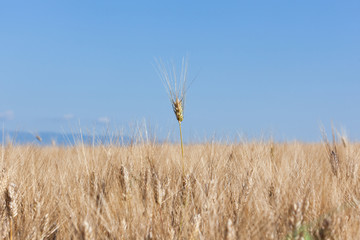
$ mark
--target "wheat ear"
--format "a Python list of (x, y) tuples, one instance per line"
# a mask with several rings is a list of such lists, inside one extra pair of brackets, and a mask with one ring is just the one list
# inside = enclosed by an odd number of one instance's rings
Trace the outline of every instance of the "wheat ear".
[(236, 232), (234, 228), (233, 223), (230, 218), (229, 218), (227, 222), (225, 234), (225, 239), (228, 240), (235, 240), (236, 238)]
[(188, 66), (187, 62), (184, 57), (182, 60), (180, 76), (178, 78), (174, 64), (172, 64), (172, 67), (167, 67), (161, 60), (157, 61), (159, 75), (166, 89), (169, 96), (173, 111), (175, 115), (179, 125), (180, 136), (181, 146), (181, 159), (182, 172), (183, 176), (185, 175), (184, 158), (184, 151), (182, 133), (181, 124), (184, 118), (184, 110), (185, 96), (187, 84), (187, 72)]
[(95, 239), (95, 235), (93, 229), (88, 221), (84, 220), (81, 226), (80, 227), (81, 239), (84, 240), (93, 240)]
[(12, 183), (8, 185), (8, 186), (5, 193), (6, 199), (6, 208), (10, 222), (10, 240), (14, 239), (13, 238), (12, 236), (13, 234), (12, 228), (13, 223), (13, 219), (17, 216), (18, 212), (16, 192), (15, 187), (16, 189), (16, 185)]

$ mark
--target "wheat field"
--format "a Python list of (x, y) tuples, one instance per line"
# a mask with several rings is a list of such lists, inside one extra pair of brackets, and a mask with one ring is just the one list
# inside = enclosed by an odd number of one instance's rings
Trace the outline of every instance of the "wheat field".
[(82, 145), (67, 147), (11, 146), (3, 146), (1, 150), (0, 199), (0, 239), (193, 239), (360, 239), (360, 190), (359, 171), (360, 145), (345, 141), (334, 144), (276, 143), (263, 141), (228, 144), (213, 143), (186, 145), (184, 151), (185, 175), (182, 174), (180, 147), (175, 144), (140, 144), (125, 146), (91, 146)]

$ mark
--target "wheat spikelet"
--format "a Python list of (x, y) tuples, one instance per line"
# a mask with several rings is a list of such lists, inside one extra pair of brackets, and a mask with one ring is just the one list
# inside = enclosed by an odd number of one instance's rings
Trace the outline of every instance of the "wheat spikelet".
[(101, 213), (103, 205), (103, 200), (104, 196), (106, 193), (105, 185), (105, 181), (102, 179), (98, 180), (100, 179), (96, 176), (95, 172), (92, 172), (90, 175), (89, 183), (90, 187), (89, 186), (90, 193), (89, 193), (92, 198), (96, 203), (97, 210), (98, 209)]
[(249, 193), (250, 195), (251, 188), (252, 188), (254, 183), (253, 176), (253, 171), (252, 169), (248, 171), (247, 170), (247, 174), (245, 179), (243, 183), (242, 184), (242, 189), (241, 193), (239, 197), (239, 201), (240, 205), (244, 205), (247, 202), (248, 198)]
[(347, 137), (343, 136), (341, 137), (341, 141), (342, 143), (344, 148), (347, 148), (348, 144), (348, 140)]
[(316, 230), (314, 234), (317, 238), (317, 239), (324, 240), (328, 240), (341, 239), (339, 235), (339, 230), (341, 227), (339, 226), (341, 222), (341, 220), (338, 216), (337, 218), (336, 214), (331, 216), (325, 216), (327, 217), (323, 218), (318, 229)]
[(329, 217), (325, 217), (321, 223), (321, 225), (318, 234), (319, 239), (324, 240), (330, 240), (331, 238), (331, 218)]
[(149, 176), (150, 174), (148, 169), (146, 169), (143, 177), (142, 186), (142, 199), (145, 203), (147, 200), (148, 196), (149, 180)]
[(303, 219), (302, 208), (302, 204), (301, 202), (297, 202), (297, 203), (291, 205), (289, 209), (289, 214), (288, 221), (290, 229), (292, 233), (293, 239), (301, 239), (302, 236), (299, 230), (300, 230), (300, 225), (301, 227)]
[(180, 191), (182, 202), (183, 205), (186, 206), (189, 193), (189, 189), (191, 182), (190, 184), (190, 179), (189, 175), (185, 175), (187, 176), (181, 176), (181, 191)]
[(6, 172), (6, 170), (4, 167), (0, 173), (0, 192), (1, 194), (5, 192), (6, 187), (8, 184), (8, 176)]
[(125, 219), (122, 219), (121, 224), (123, 232), (126, 232), (128, 230), (128, 226)]
[[(40, 217), (40, 209), (43, 202), (42, 196), (39, 191), (38, 191), (35, 196), (33, 202), (31, 209), (31, 213), (33, 222), (38, 222)], [(28, 240), (37, 239), (38, 231), (37, 227), (34, 225), (31, 230), (30, 235), (29, 233), (26, 239)]]
[(150, 226), (145, 237), (145, 240), (150, 240), (154, 239), (152, 226)]
[(172, 101), (172, 105), (174, 113), (175, 113), (176, 119), (180, 122), (184, 121), (183, 120), (183, 100), (181, 100), (176, 97), (176, 99)]
[(270, 158), (273, 162), (274, 160), (274, 159), (275, 153), (274, 155), (275, 150), (275, 146), (273, 141), (271, 141), (270, 148)]
[(95, 198), (95, 197), (97, 193), (97, 179), (95, 173), (96, 172), (91, 172), (90, 177), (89, 183), (90, 185), (90, 196), (94, 198)]
[(14, 183), (10, 183), (6, 189), (5, 193), (6, 209), (10, 224), (10, 232), (9, 236), (10, 240), (12, 240), (13, 231), (12, 228), (13, 230), (12, 224), (13, 226), (13, 219), (17, 216), (18, 212), (17, 199), (16, 189), (16, 185)]
[(202, 235), (200, 229), (201, 220), (201, 216), (200, 214), (196, 214), (194, 217), (194, 225), (191, 239), (201, 239), (202, 237)]
[(42, 138), (38, 135), (36, 135), (35, 138), (40, 142), (42, 142)]
[(338, 176), (339, 166), (339, 162), (338, 155), (336, 150), (336, 148), (334, 152), (334, 150), (331, 151), (330, 156), (330, 162), (332, 169), (333, 174), (336, 176)]
[(34, 240), (38, 238), (36, 236), (37, 232), (36, 228), (34, 225), (31, 230), (30, 234), (28, 234), (28, 237), (27, 235), (26, 240)]
[(176, 239), (175, 236), (175, 231), (172, 227), (168, 229), (169, 237), (170, 240), (175, 240)]
[(163, 198), (162, 202), (164, 203), (169, 196), (173, 196), (171, 195), (173, 194), (170, 187), (171, 182), (171, 178), (168, 176), (166, 176), (161, 185), (162, 185), (162, 189), (161, 187), (162, 193), (162, 200)]
[(154, 171), (152, 174), (152, 184), (154, 195), (154, 197), (155, 203), (161, 205), (162, 202), (163, 192), (162, 190), (160, 181), (156, 173)]
[(236, 232), (235, 230), (231, 219), (228, 219), (226, 227), (225, 235), (225, 239), (228, 240), (234, 240), (238, 239), (236, 237)]
[(129, 186), (129, 175), (127, 170), (125, 166), (121, 166), (120, 171), (120, 182), (123, 192), (123, 197), (126, 201), (130, 187)]
[(152, 202), (150, 197), (151, 193), (148, 191), (151, 191), (151, 188), (149, 187), (151, 180), (151, 176), (150, 172), (148, 168), (146, 168), (142, 177), (141, 186), (141, 194), (142, 202), (144, 207), (144, 211), (143, 213), (145, 216), (148, 212), (148, 207)]
[(93, 229), (89, 223), (88, 221), (84, 220), (80, 228), (81, 239), (84, 240), (95, 240), (95, 237)]
[(332, 135), (333, 141), (331, 145), (329, 142), (327, 136), (324, 130), (322, 130), (323, 140), (325, 143), (328, 154), (329, 160), (331, 167), (332, 173), (337, 177), (338, 177), (340, 161), (339, 160), (338, 153), (336, 145), (336, 141), (335, 136), (334, 129), (332, 126)]
[(8, 215), (12, 219), (16, 217), (18, 213), (17, 197), (16, 190), (16, 186), (14, 183), (10, 183), (6, 189), (5, 193), (6, 207)]
[(129, 238), (128, 235), (129, 227), (125, 219), (122, 219), (121, 222), (121, 226), (122, 234), (124, 239), (128, 239)]
[(174, 64), (170, 67), (165, 66), (165, 65), (161, 60), (157, 61), (158, 69), (158, 73), (168, 93), (172, 106), (175, 115), (178, 122), (183, 122), (183, 115), (185, 96), (187, 84), (187, 72), (188, 66), (187, 62), (183, 57), (181, 68), (180, 76), (177, 75)]

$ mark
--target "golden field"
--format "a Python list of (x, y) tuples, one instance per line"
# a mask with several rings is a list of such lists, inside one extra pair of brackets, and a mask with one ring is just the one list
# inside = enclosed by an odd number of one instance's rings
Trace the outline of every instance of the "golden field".
[(0, 196), (0, 239), (30, 239), (360, 239), (360, 182), (359, 175), (360, 145), (344, 141), (334, 144), (322, 144), (255, 142), (232, 144), (211, 143), (185, 146), (184, 153), (185, 174), (182, 174), (180, 145), (170, 144), (139, 144), (127, 146), (88, 146), (82, 145), (70, 147), (3, 146), (1, 150)]

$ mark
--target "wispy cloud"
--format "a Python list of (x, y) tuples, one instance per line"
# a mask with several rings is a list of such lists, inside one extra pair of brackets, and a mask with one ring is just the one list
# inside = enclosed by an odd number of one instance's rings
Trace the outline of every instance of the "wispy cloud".
[(109, 124), (110, 123), (110, 119), (107, 117), (101, 117), (97, 119), (98, 122), (104, 124)]
[(0, 119), (3, 120), (10, 120), (14, 119), (14, 112), (12, 110), (8, 110), (4, 112), (0, 112)]
[(66, 120), (70, 120), (74, 118), (74, 115), (70, 113), (63, 115), (63, 119)]

